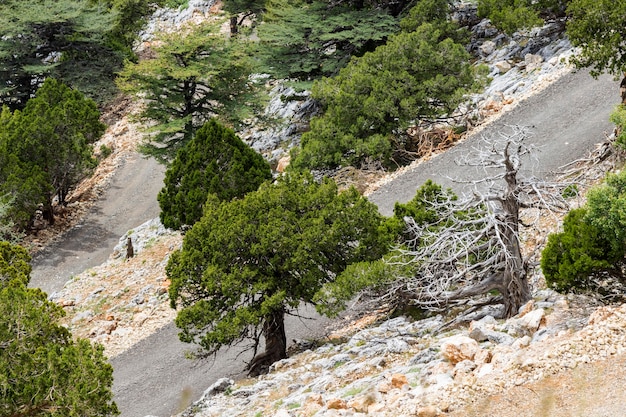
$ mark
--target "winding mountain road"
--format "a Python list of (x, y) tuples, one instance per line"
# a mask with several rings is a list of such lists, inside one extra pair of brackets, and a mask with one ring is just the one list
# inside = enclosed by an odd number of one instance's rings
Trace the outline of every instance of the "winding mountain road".
[[(533, 142), (541, 147), (538, 164), (532, 168), (534, 175), (547, 177), (561, 166), (584, 155), (612, 129), (607, 117), (618, 102), (618, 84), (608, 75), (594, 81), (585, 71), (566, 75), (543, 91), (529, 98), (485, 128), (479, 135), (492, 136), (512, 125), (523, 125), (529, 127)], [(72, 275), (104, 262), (121, 236), (128, 230), (158, 215), (156, 196), (162, 185), (163, 169), (153, 161), (134, 157), (125, 161), (117, 171), (109, 187), (80, 225), (69, 231), (57, 242), (35, 257), (32, 284), (50, 292), (58, 291)], [(239, 350), (235, 348), (220, 353), (215, 361), (185, 359), (185, 352), (192, 347), (178, 341), (175, 325), (170, 324), (113, 359), (115, 399), (124, 417), (169, 416), (200, 396), (204, 389), (223, 376), (237, 376), (242, 372), (244, 357), (238, 357)], [(453, 186), (452, 178), (470, 179), (471, 173), (467, 167), (458, 166), (454, 161), (468, 152), (475, 138), (470, 137), (454, 148), (420, 165), (383, 186), (369, 197), (385, 215), (391, 215), (395, 201), (409, 201), (419, 186), (429, 178), (447, 186)], [(295, 319), (287, 324), (288, 339), (315, 337), (324, 329), (324, 318), (312, 322)]]

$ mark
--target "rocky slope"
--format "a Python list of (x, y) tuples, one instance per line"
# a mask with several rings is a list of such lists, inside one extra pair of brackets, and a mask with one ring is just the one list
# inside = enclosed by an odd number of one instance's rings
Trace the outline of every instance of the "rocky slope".
[[(549, 415), (558, 404), (553, 390), (529, 385), (560, 377), (561, 373), (605, 358), (611, 359), (622, 356), (626, 326), (626, 307), (599, 307), (589, 298), (558, 295), (548, 290), (537, 290), (533, 300), (518, 317), (505, 322), (486, 317), (466, 327), (436, 331), (446, 319), (441, 316), (418, 322), (402, 317), (390, 319), (372, 316), (357, 322), (337, 323), (345, 331), (332, 333), (321, 347), (304, 351), (276, 364), (268, 376), (235, 382), (224, 379), (208, 389), (202, 399), (182, 415), (189, 416), (301, 416), (378, 415), (382, 416), (489, 415)], [(50, 296), (69, 312), (65, 322), (75, 334), (104, 344), (108, 356), (114, 356), (171, 321), (176, 313), (168, 307), (167, 284), (164, 269), (168, 255), (182, 243), (180, 235), (164, 229), (154, 220), (122, 235), (115, 253), (107, 262), (72, 278), (61, 291)], [(473, 98), (477, 119), (484, 123), (511, 107), (522, 98), (539, 90), (570, 69), (566, 59), (572, 52), (569, 43), (550, 27), (508, 38), (495, 33), (488, 22), (482, 22), (477, 29), (475, 48), (489, 66), (494, 81), (484, 93)], [(515, 391), (527, 386), (539, 402), (526, 408), (531, 413), (498, 411), (491, 414), (482, 414), (488, 408), (482, 400), (491, 396)], [(298, 110), (281, 111), (281, 104), (274, 99), (272, 112), (282, 115), (291, 126)], [(207, 10), (189, 9), (188, 14), (197, 20), (209, 15), (212, 2), (196, 2)], [(135, 258), (125, 259), (125, 243), (130, 236), (135, 247)], [(116, 124), (119, 134), (106, 136), (127, 144), (123, 128)], [(520, 403), (530, 395), (522, 391), (514, 400)], [(528, 237), (534, 244), (540, 244), (543, 236)], [(268, 151), (274, 161), (280, 158), (280, 152)], [(582, 404), (576, 413), (590, 416)], [(542, 288), (538, 274), (533, 281), (537, 288)], [(489, 400), (490, 406), (496, 406), (499, 401)]]
[[(222, 379), (209, 388), (195, 406), (181, 415), (201, 417), (228, 416), (415, 416), (472, 415), (469, 410), (475, 409), (476, 415), (550, 415), (558, 406), (550, 402), (550, 390), (535, 392), (543, 409), (510, 411), (497, 414), (480, 413), (481, 402), (490, 395), (503, 394), (515, 388), (575, 369), (580, 365), (618, 356), (625, 352), (626, 328), (626, 306), (593, 308), (591, 301), (580, 297), (559, 295), (549, 290), (538, 291), (518, 316), (507, 321), (498, 321), (489, 315), (462, 328), (439, 332), (444, 320), (440, 316), (426, 320), (415, 321), (402, 317), (386, 320), (376, 326), (360, 330), (340, 342), (329, 343), (276, 363), (269, 374), (254, 380), (231, 381)], [(594, 415), (587, 407), (597, 407), (581, 399), (575, 408), (577, 415)]]

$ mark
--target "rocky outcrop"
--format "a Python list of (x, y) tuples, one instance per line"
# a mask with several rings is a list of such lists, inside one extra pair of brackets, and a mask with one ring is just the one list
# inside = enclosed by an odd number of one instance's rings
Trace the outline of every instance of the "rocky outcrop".
[(228, 385), (226, 394), (210, 389), (212, 395), (206, 395), (182, 415), (200, 417), (268, 415), (277, 416), (337, 416), (341, 415), (414, 416), (442, 416), (491, 393), (495, 393), (533, 381), (592, 360), (626, 352), (626, 306), (600, 307), (587, 318), (575, 305), (580, 300), (573, 296), (563, 296), (544, 289), (538, 293), (519, 315), (507, 321), (500, 321), (488, 316), (465, 327), (442, 333), (436, 331), (444, 324), (441, 316), (415, 322), (404, 317), (389, 319), (374, 327), (363, 329), (355, 333), (344, 343), (328, 343), (316, 349), (306, 351), (274, 364), (268, 375)]
[(273, 169), (279, 172), (284, 171), (285, 158), (292, 147), (297, 144), (301, 135), (308, 127), (309, 120), (319, 111), (319, 105), (310, 95), (310, 91), (298, 91), (282, 82), (278, 82), (270, 91), (270, 100), (265, 109), (263, 116), (250, 123), (254, 127), (240, 132), (242, 139), (254, 149), (263, 155), (270, 163)]

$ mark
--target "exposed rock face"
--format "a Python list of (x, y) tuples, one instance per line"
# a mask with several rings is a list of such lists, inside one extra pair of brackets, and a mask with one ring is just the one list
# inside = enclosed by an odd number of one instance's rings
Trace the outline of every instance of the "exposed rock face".
[(291, 147), (298, 143), (300, 136), (308, 127), (309, 120), (319, 111), (319, 105), (310, 95), (308, 91), (297, 92), (293, 87), (286, 86), (282, 83), (278, 83), (270, 92), (270, 100), (263, 115), (264, 123), (258, 120), (253, 123), (254, 127), (241, 132), (241, 137), (254, 149), (261, 153), (271, 164), (274, 169), (280, 172), (284, 169), (284, 164), (288, 162), (287, 153)]

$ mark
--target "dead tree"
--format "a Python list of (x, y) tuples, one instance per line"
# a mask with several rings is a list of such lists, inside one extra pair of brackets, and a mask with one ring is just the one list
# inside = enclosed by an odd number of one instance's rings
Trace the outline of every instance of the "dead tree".
[(400, 277), (388, 287), (383, 297), (388, 300), (397, 297), (410, 300), (410, 304), (432, 311), (446, 311), (458, 306), (472, 309), (490, 304), (499, 304), (503, 305), (502, 316), (509, 317), (516, 315), (520, 307), (530, 299), (531, 291), (527, 278), (528, 264), (522, 253), (519, 235), (519, 225), (530, 226), (522, 223), (520, 215), (522, 209), (532, 208), (540, 210), (562, 211), (568, 208), (561, 191), (567, 184), (548, 183), (535, 178), (523, 179), (519, 173), (522, 158), (533, 150), (524, 143), (528, 135), (525, 129), (518, 127), (511, 127), (512, 132), (494, 140), (483, 139), (484, 144), (475, 155), (470, 155), (460, 164), (485, 168), (486, 177), (472, 182), (475, 190), (471, 197), (430, 202), (438, 214), (436, 223), (419, 224), (409, 217), (405, 218), (409, 239), (388, 262), (414, 266), (412, 275)]

